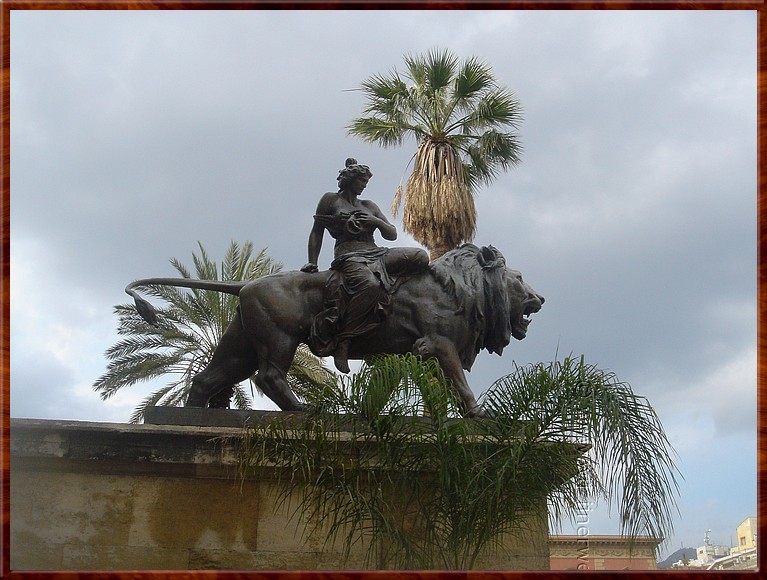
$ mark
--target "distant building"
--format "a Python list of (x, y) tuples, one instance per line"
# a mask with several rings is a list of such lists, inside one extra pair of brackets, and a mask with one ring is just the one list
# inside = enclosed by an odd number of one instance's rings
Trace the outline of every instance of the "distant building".
[(691, 562), (691, 565), (705, 566), (711, 564), (715, 560), (730, 555), (730, 546), (716, 545), (706, 544), (708, 545), (701, 546), (697, 548), (697, 557), (695, 561)]
[(746, 518), (736, 529), (737, 546), (733, 548), (732, 552), (735, 553), (751, 549), (757, 547), (756, 541), (757, 537), (757, 518), (754, 516)]
[(753, 570), (757, 568), (758, 560), (757, 537), (757, 518), (753, 516), (747, 518), (737, 527), (736, 531), (737, 545), (731, 549), (730, 554), (726, 557), (718, 558), (706, 567), (710, 570)]
[(657, 570), (656, 557), (657, 547), (663, 539), (646, 536), (634, 538), (632, 542), (629, 538), (616, 535), (553, 535), (549, 537), (550, 557), (550, 570)]
[(730, 547), (722, 545), (715, 545), (711, 543), (709, 535), (712, 530), (706, 530), (704, 537), (704, 544), (696, 549), (696, 558), (685, 562), (680, 561), (672, 565), (674, 567), (683, 567), (691, 569), (706, 569), (717, 560), (730, 555)]
[(731, 547), (710, 544), (709, 537), (710, 530), (705, 531), (704, 544), (696, 549), (696, 558), (685, 561), (680, 560), (672, 564), (672, 568), (685, 569), (712, 570), (753, 570), (757, 568), (757, 517), (748, 517), (736, 528), (737, 546)]

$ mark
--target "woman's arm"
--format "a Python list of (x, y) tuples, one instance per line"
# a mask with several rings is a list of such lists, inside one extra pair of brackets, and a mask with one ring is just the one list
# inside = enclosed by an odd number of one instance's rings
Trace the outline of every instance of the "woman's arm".
[(396, 227), (389, 222), (374, 202), (365, 199), (363, 202), (365, 206), (370, 212), (370, 220), (381, 233), (382, 237), (387, 240), (392, 241), (397, 239), (397, 232)]
[[(315, 219), (308, 240), (308, 262), (300, 270), (304, 272), (318, 272), (318, 260), (322, 246), (325, 228), (317, 219)], [(329, 213), (329, 203), (334, 199), (327, 196), (335, 194), (325, 194), (318, 204), (316, 212), (316, 215), (325, 215)]]
[(324, 233), (324, 227), (320, 225), (316, 221), (310, 233), (308, 241), (308, 263), (304, 265), (300, 270), (304, 272), (317, 272), (319, 268), (317, 264), (322, 245)]

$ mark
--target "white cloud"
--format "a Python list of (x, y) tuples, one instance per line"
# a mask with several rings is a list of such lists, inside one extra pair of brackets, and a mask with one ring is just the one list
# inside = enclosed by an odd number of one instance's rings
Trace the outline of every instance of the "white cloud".
[(59, 267), (56, 252), (39, 239), (14, 235), (11, 251), (11, 411), (14, 416), (31, 416), (49, 418), (95, 418), (99, 416), (98, 397), (92, 390), (92, 383), (105, 369), (104, 351), (116, 338), (114, 320), (104, 315), (112, 309), (97, 296), (88, 292), (86, 287), (69, 281)]
[(747, 346), (735, 352), (719, 364), (713, 364), (705, 374), (691, 372), (689, 378), (681, 374), (672, 381), (653, 385), (652, 390), (655, 394), (652, 403), (662, 416), (669, 432), (676, 432), (682, 444), (690, 444), (693, 432), (701, 442), (710, 442), (715, 438), (735, 434), (750, 434), (756, 439), (756, 395), (757, 377), (756, 346)]

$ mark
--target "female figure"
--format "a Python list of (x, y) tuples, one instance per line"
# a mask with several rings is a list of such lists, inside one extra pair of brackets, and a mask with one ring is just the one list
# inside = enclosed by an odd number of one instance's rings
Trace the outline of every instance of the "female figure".
[(308, 243), (308, 263), (300, 269), (305, 272), (318, 272), (317, 263), (326, 229), (335, 240), (334, 258), (330, 268), (339, 274), (330, 277), (326, 291), (326, 309), (315, 317), (311, 330), (310, 343), (316, 354), (323, 356), (333, 354), (336, 366), (340, 372), (348, 373), (348, 349), (351, 338), (365, 334), (380, 324), (387, 314), (390, 301), (389, 293), (397, 276), (415, 273), (426, 268), (428, 264), (428, 254), (419, 248), (385, 248), (375, 245), (374, 234), (378, 230), (384, 239), (391, 241), (397, 239), (397, 231), (373, 201), (358, 199), (372, 175), (369, 168), (350, 158), (338, 175), (339, 191), (326, 193), (319, 201)]

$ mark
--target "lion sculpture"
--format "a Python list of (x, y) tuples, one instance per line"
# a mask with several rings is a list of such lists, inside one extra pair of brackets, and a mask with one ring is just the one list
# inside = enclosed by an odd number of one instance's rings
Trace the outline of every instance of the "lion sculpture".
[[(483, 416), (463, 371), (470, 370), (481, 348), (500, 355), (512, 338), (525, 339), (530, 315), (540, 310), (545, 299), (524, 282), (520, 273), (506, 267), (504, 257), (492, 246), (479, 248), (471, 244), (466, 244), (431, 263), (428, 269), (420, 274), (399, 279), (393, 292), (390, 311), (380, 326), (352, 341), (349, 353), (351, 359), (363, 359), (369, 355), (413, 353), (437, 360), (459, 397), (464, 417)], [(205, 407), (211, 399), (257, 372), (255, 380), (261, 391), (284, 411), (299, 411), (305, 408), (290, 389), (286, 376), (299, 343), (308, 343), (313, 317), (324, 308), (323, 290), (331, 272), (309, 273), (291, 271), (272, 274), (253, 281), (230, 282), (166, 278), (154, 278), (135, 281), (125, 291), (135, 299), (138, 312), (150, 323), (157, 322), (153, 307), (136, 293), (134, 288), (151, 285), (165, 285), (217, 291), (240, 296), (237, 314), (225, 331), (207, 367), (194, 377), (186, 405), (192, 407)]]

